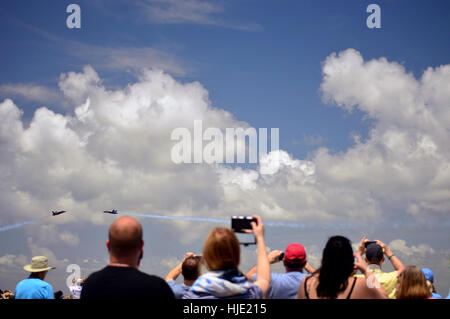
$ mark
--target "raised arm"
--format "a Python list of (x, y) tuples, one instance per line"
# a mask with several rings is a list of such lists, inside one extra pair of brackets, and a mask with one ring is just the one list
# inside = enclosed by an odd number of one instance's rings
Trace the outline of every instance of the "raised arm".
[(309, 264), (309, 262), (307, 262), (304, 267), (304, 271), (305, 269), (309, 274), (313, 274), (316, 270), (314, 267)]
[[(284, 251), (278, 250), (272, 250), (268, 255), (269, 264), (272, 264), (276, 263), (280, 261), (280, 257), (283, 252)], [(246, 276), (248, 279), (248, 280), (253, 282), (254, 281), (253, 278), (256, 273), (256, 270), (257, 268), (255, 264), (249, 271)]]
[(375, 240), (376, 243), (382, 247), (385, 255), (389, 260), (394, 268), (398, 273), (401, 273), (405, 268), (405, 267), (398, 257), (394, 255), (388, 246), (382, 242), (378, 240)]
[(264, 228), (261, 217), (257, 215), (254, 215), (251, 217), (256, 218), (257, 222), (256, 225), (253, 221), (251, 224), (253, 233), (255, 237), (257, 244), (257, 262), (256, 266), (257, 280), (253, 283), (260, 287), (265, 297), (269, 289), (270, 283), (270, 266), (268, 256), (266, 251), (266, 247), (264, 239)]
[(356, 253), (361, 256), (365, 254), (365, 249), (366, 251), (365, 244), (365, 243), (369, 241), (366, 237), (367, 236), (363, 236), (359, 244), (358, 249)]
[[(363, 236), (358, 246), (358, 248), (355, 254), (355, 256), (357, 259), (357, 261), (355, 263), (355, 270), (357, 270), (359, 269), (363, 275), (365, 275), (365, 271), (367, 266), (364, 262), (362, 257), (365, 253), (366, 250), (365, 245), (365, 243), (369, 240), (364, 236)], [(358, 262), (361, 262), (361, 265), (358, 265)]]
[(254, 280), (253, 278), (256, 273), (257, 269), (257, 267), (255, 264), (247, 273), (246, 275), (247, 279), (251, 282), (255, 281)]
[(166, 276), (165, 278), (166, 282), (171, 280), (175, 281), (182, 272), (182, 265), (185, 259), (191, 256), (194, 256), (194, 254), (190, 252), (189, 252), (187, 253), (186, 253), (184, 258), (183, 261), (176, 266), (171, 270), (169, 272)]

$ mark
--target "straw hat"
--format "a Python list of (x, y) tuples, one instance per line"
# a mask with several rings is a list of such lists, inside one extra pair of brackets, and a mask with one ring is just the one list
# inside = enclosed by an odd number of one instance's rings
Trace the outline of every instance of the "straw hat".
[(48, 261), (47, 257), (43, 256), (36, 256), (32, 258), (31, 264), (24, 266), (23, 269), (28, 272), (41, 272), (53, 269), (56, 267), (51, 267), (48, 265)]

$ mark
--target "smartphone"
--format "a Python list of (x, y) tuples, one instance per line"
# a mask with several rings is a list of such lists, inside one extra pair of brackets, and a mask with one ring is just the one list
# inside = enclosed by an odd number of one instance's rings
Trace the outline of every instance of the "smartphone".
[(365, 248), (369, 247), (367, 246), (375, 243), (377, 242), (374, 241), (369, 241), (365, 242), (364, 246), (365, 244)]
[(285, 255), (284, 251), (283, 253), (280, 254), (279, 259), (281, 261), (282, 261)]
[(252, 229), (251, 225), (251, 221), (257, 223), (257, 220), (254, 218), (246, 216), (232, 216), (231, 221), (231, 227), (235, 232), (240, 233), (245, 233), (245, 230), (250, 230)]

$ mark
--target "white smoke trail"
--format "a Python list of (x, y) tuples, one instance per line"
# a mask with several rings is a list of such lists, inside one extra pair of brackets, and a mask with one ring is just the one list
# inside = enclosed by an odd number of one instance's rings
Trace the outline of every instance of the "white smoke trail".
[(230, 221), (231, 220), (224, 219), (220, 219), (201, 217), (180, 216), (167, 216), (161, 215), (147, 214), (143, 214), (130, 213), (125, 215), (133, 216), (137, 216), (142, 217), (159, 219), (174, 220), (179, 220), (196, 221), (200, 221), (216, 223), (229, 223)]

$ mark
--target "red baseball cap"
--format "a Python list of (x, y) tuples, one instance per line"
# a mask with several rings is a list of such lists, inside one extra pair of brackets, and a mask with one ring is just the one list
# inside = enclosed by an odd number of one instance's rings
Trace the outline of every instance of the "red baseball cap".
[(296, 261), (298, 262), (302, 262), (306, 261), (306, 253), (304, 248), (302, 244), (296, 243), (291, 243), (286, 247), (285, 252), (284, 260), (288, 262), (292, 262)]

